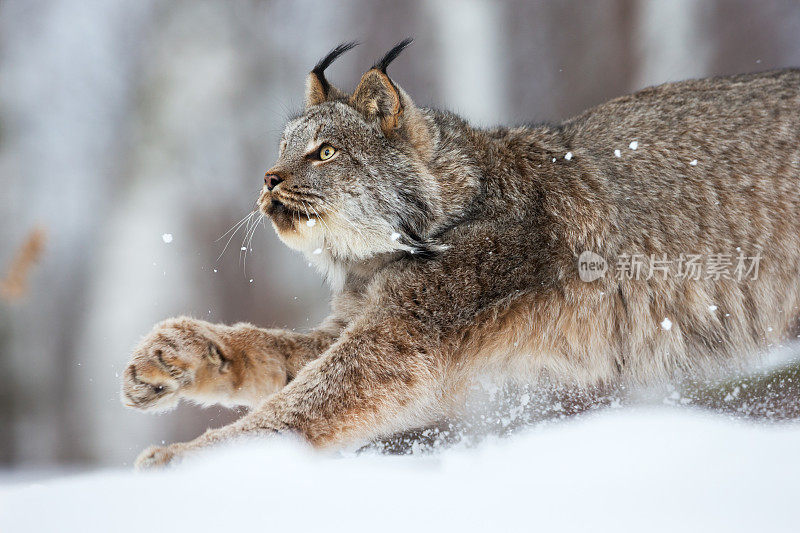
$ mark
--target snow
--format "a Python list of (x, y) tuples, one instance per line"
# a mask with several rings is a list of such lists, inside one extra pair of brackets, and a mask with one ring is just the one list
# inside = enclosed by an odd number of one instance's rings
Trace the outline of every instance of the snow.
[(316, 255), (320, 255), (322, 253), (322, 249), (320, 248), (316, 248), (318, 249), (313, 250), (312, 254)]
[(615, 149), (614, 152), (615, 157), (620, 158), (621, 156), (621, 150), (617, 149)]
[(492, 439), (474, 448), (453, 448), (430, 455), (395, 456), (316, 453), (290, 440), (247, 442), (203, 453), (167, 471), (138, 474), (123, 468), (51, 480), (0, 485), (0, 530), (5, 531), (212, 531), (299, 530), (412, 531), (796, 531), (797, 480), (800, 476), (800, 424), (756, 425), (677, 407), (613, 409), (525, 431), (507, 439)]
[(572, 159), (573, 155), (573, 153), (571, 152), (567, 152), (565, 156), (565, 159), (568, 160), (568, 161)]
[(306, 223), (306, 224), (308, 227), (312, 227), (316, 224), (316, 220), (312, 218), (309, 218)]
[(692, 166), (696, 166), (698, 164), (698, 160), (697, 159), (694, 159), (688, 163)]
[(397, 241), (401, 236), (401, 234), (397, 232), (393, 232), (390, 237), (392, 241)]
[(170, 233), (164, 233), (163, 235), (162, 233), (162, 238), (163, 242), (168, 244), (172, 242), (173, 240), (173, 235)]
[(666, 331), (669, 331), (672, 327), (673, 323), (670, 319), (665, 317), (661, 323), (660, 324), (662, 328)]
[(718, 306), (714, 305), (709, 305), (708, 308), (709, 311), (712, 312), (716, 311), (718, 308)]
[(629, 148), (632, 150), (637, 150), (638, 148), (638, 141), (633, 141), (629, 144)]

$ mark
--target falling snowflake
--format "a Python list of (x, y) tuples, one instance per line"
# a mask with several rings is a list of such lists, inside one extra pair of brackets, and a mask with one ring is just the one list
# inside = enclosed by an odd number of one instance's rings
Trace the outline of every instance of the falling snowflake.
[(637, 150), (638, 148), (638, 141), (633, 141), (629, 144), (629, 148), (632, 150)]
[(312, 218), (309, 218), (306, 223), (307, 227), (311, 227), (315, 226), (316, 222), (316, 220)]
[(672, 321), (668, 318), (665, 317), (661, 324), (660, 324), (662, 328), (666, 331), (670, 330), (672, 326)]
[(621, 156), (621, 151), (619, 149), (615, 149), (614, 152), (615, 157), (620, 158)]
[(568, 160), (568, 161), (572, 159), (573, 155), (573, 153), (571, 152), (567, 152), (565, 156), (565, 159)]
[(162, 239), (164, 243), (171, 243), (173, 240), (173, 235), (170, 233), (166, 233), (162, 234)]

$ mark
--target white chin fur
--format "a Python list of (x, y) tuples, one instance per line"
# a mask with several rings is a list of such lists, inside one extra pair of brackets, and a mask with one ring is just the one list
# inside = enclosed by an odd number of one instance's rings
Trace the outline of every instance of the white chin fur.
[(304, 223), (293, 229), (282, 231), (272, 224), (280, 240), (290, 248), (302, 252), (305, 256), (323, 275), (334, 290), (339, 290), (342, 286), (346, 274), (341, 261), (359, 261), (381, 254), (402, 250), (411, 251), (409, 247), (399, 242), (394, 228), (383, 220), (356, 228), (351, 223), (336, 216), (317, 219), (311, 227)]
[(315, 264), (335, 258), (355, 261), (367, 259), (376, 255), (401, 250), (411, 250), (405, 245), (400, 243), (398, 239), (392, 237), (397, 235), (392, 227), (382, 221), (373, 225), (356, 228), (351, 224), (336, 217), (326, 217), (325, 221), (318, 219), (312, 227), (302, 223), (295, 228), (282, 232), (273, 224), (280, 240), (290, 248), (304, 253), (308, 260)]
[(314, 250), (323, 246), (324, 240), (321, 230), (317, 227), (319, 224), (312, 226), (303, 223), (294, 228), (281, 232), (273, 222), (273, 227), (280, 240), (287, 246), (292, 249), (303, 252), (307, 256), (313, 253)]

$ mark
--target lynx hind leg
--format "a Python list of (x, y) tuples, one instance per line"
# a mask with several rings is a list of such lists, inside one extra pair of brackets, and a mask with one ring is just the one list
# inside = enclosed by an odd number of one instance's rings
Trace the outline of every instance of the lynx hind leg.
[(236, 403), (230, 401), (236, 385), (233, 375), (233, 353), (226, 340), (227, 327), (189, 318), (182, 317), (164, 321), (156, 326), (139, 344), (133, 352), (133, 357), (123, 376), (122, 389), (122, 402), (129, 407), (151, 411), (162, 411), (174, 408), (181, 397), (204, 403)]

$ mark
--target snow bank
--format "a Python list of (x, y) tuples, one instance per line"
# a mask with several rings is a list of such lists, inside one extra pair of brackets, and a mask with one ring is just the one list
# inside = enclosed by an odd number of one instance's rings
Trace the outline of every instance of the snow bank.
[(796, 531), (800, 473), (800, 425), (755, 425), (691, 411), (664, 408), (607, 410), (598, 414), (529, 431), (509, 439), (488, 441), (476, 449), (457, 448), (426, 456), (319, 455), (294, 442), (245, 443), (203, 454), (168, 471), (138, 474), (128, 471), (107, 471), (33, 484), (0, 488), (0, 531), (188, 531), (278, 531), (282, 530), (479, 531), (529, 530), (642, 531)]

